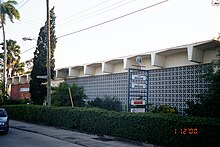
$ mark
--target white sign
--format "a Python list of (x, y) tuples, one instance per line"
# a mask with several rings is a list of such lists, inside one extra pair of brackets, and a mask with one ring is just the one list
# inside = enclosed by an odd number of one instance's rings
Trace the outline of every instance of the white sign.
[(131, 112), (137, 113), (140, 112), (145, 112), (145, 108), (131, 108)]
[(145, 80), (146, 82), (146, 76), (138, 75), (132, 75), (132, 80)]
[(47, 76), (37, 76), (37, 78), (42, 79), (47, 79)]
[(132, 83), (132, 88), (144, 88), (142, 89), (147, 88), (147, 85), (145, 84), (140, 84)]
[(20, 88), (20, 92), (29, 92), (29, 88)]

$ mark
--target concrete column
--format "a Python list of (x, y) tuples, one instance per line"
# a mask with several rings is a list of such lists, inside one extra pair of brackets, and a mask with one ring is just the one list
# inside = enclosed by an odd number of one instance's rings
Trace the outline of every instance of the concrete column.
[(191, 46), (187, 47), (188, 60), (194, 62), (198, 63), (202, 63), (203, 62), (204, 52), (202, 49), (199, 49), (195, 47)]
[(28, 83), (28, 76), (27, 75), (23, 75), (21, 76), (20, 77), (20, 82), (18, 83), (25, 84), (23, 83)]
[(56, 70), (56, 78), (64, 78), (68, 77), (69, 73), (69, 69), (59, 69), (61, 70)]
[(20, 80), (20, 77), (14, 77), (13, 84), (19, 84)]
[(13, 77), (10, 77), (7, 79), (7, 83), (8, 85), (13, 84)]
[(152, 66), (163, 67), (165, 66), (166, 58), (164, 55), (161, 55), (157, 53), (151, 53), (151, 62)]
[(80, 70), (78, 69), (70, 68), (69, 71), (69, 77), (78, 77), (80, 72)]
[(95, 75), (95, 67), (89, 66), (90, 65), (85, 65), (84, 68), (84, 74), (87, 75)]
[(123, 62), (124, 64), (124, 69), (127, 70), (129, 68), (133, 68), (135, 67), (131, 65), (136, 65), (136, 63), (135, 59), (130, 58), (126, 58), (122, 61), (125, 61)]
[(110, 63), (104, 62), (102, 64), (102, 72), (105, 73), (113, 73), (114, 71), (114, 65)]

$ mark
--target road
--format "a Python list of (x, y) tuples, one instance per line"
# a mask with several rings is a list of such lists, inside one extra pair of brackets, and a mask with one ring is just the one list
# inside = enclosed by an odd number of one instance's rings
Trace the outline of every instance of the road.
[(6, 135), (0, 135), (0, 146), (3, 147), (82, 147), (82, 146), (65, 141), (57, 139), (43, 135), (35, 133), (24, 131), (16, 129), (10, 128), (10, 130), (8, 134)]
[(9, 147), (15, 147), (13, 146), (20, 147), (27, 147), (31, 146), (48, 147), (52, 146), (53, 147), (108, 147), (141, 147), (145, 146), (150, 147), (154, 147), (154, 145), (139, 142), (135, 142), (130, 140), (123, 140), (119, 138), (109, 136), (101, 135), (103, 136), (92, 134), (88, 134), (71, 130), (67, 130), (50, 126), (48, 126), (37, 124), (33, 124), (25, 122), (13, 120), (10, 120), (10, 131), (8, 135), (1, 135), (0, 138), (0, 147), (4, 146)]

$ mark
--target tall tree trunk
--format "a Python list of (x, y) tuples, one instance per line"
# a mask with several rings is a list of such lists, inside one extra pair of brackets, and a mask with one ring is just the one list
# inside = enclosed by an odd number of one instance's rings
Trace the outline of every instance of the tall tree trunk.
[(4, 56), (3, 60), (4, 58), (3, 72), (3, 94), (6, 94), (7, 90), (6, 89), (6, 82), (7, 76), (6, 75), (7, 61), (7, 53), (6, 40), (5, 33), (4, 24), (2, 20), (2, 19), (1, 17), (1, 22), (3, 35), (3, 39), (4, 45), (3, 44), (4, 50)]

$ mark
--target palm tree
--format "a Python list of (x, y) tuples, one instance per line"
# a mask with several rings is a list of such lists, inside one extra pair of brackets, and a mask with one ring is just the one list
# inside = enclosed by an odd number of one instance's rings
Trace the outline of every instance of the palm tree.
[(9, 75), (12, 76), (16, 73), (14, 73), (16, 68), (18, 65), (20, 61), (20, 46), (18, 45), (16, 45), (16, 41), (12, 40), (8, 40), (6, 41), (7, 51), (7, 69), (6, 67), (7, 74), (7, 78)]
[(25, 68), (25, 63), (23, 62), (18, 62), (20, 63), (16, 63), (13, 68), (12, 73), (13, 76), (23, 75), (25, 73), (24, 66)]
[(3, 93), (7, 92), (6, 91), (6, 69), (7, 59), (6, 42), (4, 26), (6, 22), (6, 15), (7, 15), (12, 23), (15, 17), (15, 19), (20, 19), (20, 15), (18, 11), (15, 7), (16, 4), (17, 6), (17, 2), (14, 0), (9, 0), (6, 2), (4, 2), (0, 4), (0, 13), (1, 25), (3, 33), (4, 49), (4, 60), (3, 77)]
[[(7, 66), (6, 64), (7, 68), (6, 69), (7, 77), (16, 76), (23, 74), (24, 74), (25, 70), (24, 71), (25, 64), (24, 62), (20, 62), (20, 46), (16, 44), (17, 42), (13, 40), (9, 39), (10, 40), (6, 40), (7, 52)], [(2, 53), (0, 53), (0, 61), (2, 61), (4, 57), (4, 54)], [(3, 64), (0, 64), (0, 68), (4, 67), (3, 66)], [(2, 44), (4, 43), (0, 44), (0, 45), (4, 45)], [(3, 48), (2, 48), (3, 50), (5, 49)]]
[[(16, 44), (17, 42), (13, 40), (9, 39), (10, 40), (6, 40), (7, 52), (7, 65), (6, 63), (7, 68), (6, 69), (7, 77), (17, 75), (23, 72), (19, 72), (19, 73), (16, 71), (20, 71), (22, 70), (21, 68), (24, 68), (24, 66), (22, 67), (20, 66), (24, 64), (21, 64), (20, 61), (20, 46)], [(3, 53), (0, 53), (0, 58), (3, 59)], [(0, 44), (3, 45), (3, 44), (4, 43)], [(19, 70), (18, 70), (19, 68), (21, 69)], [(3, 66), (2, 64), (1, 66)]]

